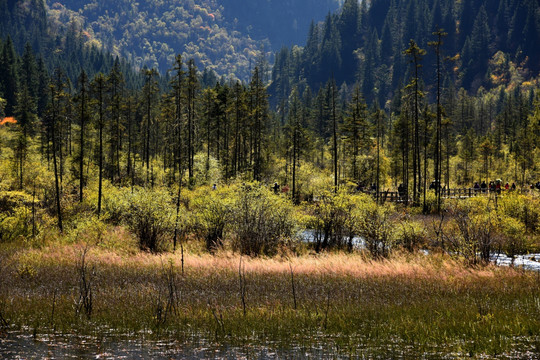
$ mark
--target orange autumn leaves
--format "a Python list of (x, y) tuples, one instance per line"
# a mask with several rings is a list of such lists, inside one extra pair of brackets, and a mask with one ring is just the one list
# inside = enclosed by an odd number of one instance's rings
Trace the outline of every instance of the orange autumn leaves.
[(17, 122), (17, 120), (13, 117), (6, 117), (0, 120), (0, 126), (2, 126), (6, 124), (16, 124)]

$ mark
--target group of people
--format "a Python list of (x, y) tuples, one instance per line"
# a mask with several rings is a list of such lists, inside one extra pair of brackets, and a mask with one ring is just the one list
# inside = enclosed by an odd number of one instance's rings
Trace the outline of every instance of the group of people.
[[(503, 191), (516, 191), (516, 185), (514, 181), (511, 185), (507, 182), (503, 186), (501, 180), (497, 180), (495, 181), (491, 181), (487, 185), (485, 180), (481, 184), (475, 181), (473, 188), (475, 192), (495, 192), (499, 194)], [(272, 187), (273, 192), (277, 194), (281, 192), (285, 193), (289, 191), (289, 189), (286, 185), (282, 187), (276, 182), (275, 182)], [(400, 197), (406, 196), (406, 190), (403, 184), (399, 184), (398, 189), (398, 193)], [(441, 189), (441, 185), (434, 181), (430, 184), (429, 189), (432, 190), (436, 189), (438, 184), (439, 189)], [(531, 184), (529, 189), (533, 190), (535, 189), (540, 190), (540, 180), (535, 184)], [(365, 190), (363, 183), (358, 183), (356, 190), (362, 192)], [(369, 188), (369, 192), (376, 192), (377, 188), (376, 184), (372, 184)], [(216, 190), (218, 185), (214, 183), (212, 186), (212, 190)], [(446, 187), (441, 190), (445, 191)]]
[(485, 181), (481, 181), (483, 182), (479, 185), (476, 181), (473, 187), (476, 193), (477, 192), (495, 192), (499, 194), (504, 190), (509, 190), (513, 191), (516, 190), (516, 185), (514, 182), (510, 185), (508, 182), (504, 185), (503, 186), (501, 181), (490, 181), (488, 186)]

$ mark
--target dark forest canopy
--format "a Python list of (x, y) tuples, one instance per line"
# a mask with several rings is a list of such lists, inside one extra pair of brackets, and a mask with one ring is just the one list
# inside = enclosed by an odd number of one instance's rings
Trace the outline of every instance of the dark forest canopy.
[[(9, 72), (9, 67), (16, 66), (16, 54), (21, 55), (26, 52), (32, 52), (33, 59), (44, 69), (51, 73), (56, 67), (61, 67), (70, 81), (74, 83), (81, 69), (85, 69), (91, 76), (99, 72), (108, 72), (113, 66), (116, 58), (89, 41), (84, 32), (69, 24), (61, 24), (50, 20), (43, 0), (23, 0), (21, 1), (1, 1), (0, 6), (0, 40), (3, 40), (3, 73)], [(139, 76), (126, 61), (120, 58), (118, 60), (123, 73), (129, 86), (134, 86), (142, 81)], [(0, 81), (6, 82), (13, 81), (5, 74)]]
[[(452, 0), (373, 0), (368, 3), (355, 0), (346, 0), (341, 10), (327, 16), (323, 23), (312, 25), (303, 48), (284, 49), (276, 54), (273, 76), (272, 93), (282, 97), (296, 84), (317, 89), (333, 75), (338, 85), (359, 83), (367, 100), (377, 99), (381, 105), (396, 95), (396, 91), (407, 81), (409, 62), (404, 52), (412, 38), (422, 49), (428, 49), (428, 42), (434, 41), (433, 32), (440, 28), (446, 33), (441, 50), (444, 57), (443, 68), (444, 80), (474, 93), (481, 87), (490, 88), (510, 80), (510, 67), (514, 67), (525, 80), (537, 76), (540, 69), (540, 2), (536, 0), (465, 0), (457, 2)], [(423, 80), (428, 89), (435, 83), (436, 58), (433, 51), (428, 51), (422, 63)]]

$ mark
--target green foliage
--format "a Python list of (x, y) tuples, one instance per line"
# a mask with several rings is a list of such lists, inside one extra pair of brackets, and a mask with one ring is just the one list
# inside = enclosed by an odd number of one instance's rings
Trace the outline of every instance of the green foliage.
[(426, 230), (420, 222), (412, 220), (409, 216), (405, 216), (398, 221), (396, 225), (397, 229), (395, 231), (395, 239), (396, 245), (398, 245), (410, 252), (413, 252), (423, 247), (427, 244), (427, 235)]
[(5, 242), (24, 241), (32, 237), (32, 213), (31, 209), (32, 197), (25, 193), (21, 192), (1, 191), (0, 194), (0, 243)]
[(446, 229), (444, 236), (450, 247), (451, 251), (463, 257), (466, 262), (472, 265), (476, 264), (480, 262), (487, 263), (490, 259), (491, 254), (496, 247), (500, 242), (500, 238), (498, 228), (498, 219), (496, 211), (487, 204), (487, 200), (483, 198), (473, 198), (468, 200), (447, 202), (446, 206), (446, 210), (450, 215), (450, 223)]
[(198, 189), (193, 196), (193, 200), (190, 204), (195, 215), (195, 227), (201, 234), (205, 241), (207, 250), (212, 251), (222, 246), (226, 229), (229, 229), (232, 218), (232, 207), (234, 203), (233, 190), (219, 186), (217, 190), (209, 191), (209, 187), (203, 187)]
[(352, 241), (356, 233), (355, 223), (361, 219), (357, 219), (358, 211), (358, 206), (365, 200), (365, 196), (350, 195), (347, 191), (342, 189), (338, 193), (330, 192), (323, 192), (318, 199), (309, 209), (311, 216), (311, 221), (307, 223), (309, 228), (315, 230), (315, 249), (317, 252), (333, 248), (338, 249), (343, 249), (347, 248), (351, 251), (353, 246)]
[(94, 215), (95, 216), (82, 217), (78, 217), (72, 222), (70, 231), (65, 235), (65, 241), (69, 243), (75, 243), (80, 242), (89, 245), (97, 245), (101, 243), (106, 235), (107, 225), (105, 222)]
[(193, 186), (211, 185), (216, 184), (220, 182), (222, 177), (222, 173), (220, 164), (214, 156), (207, 157), (207, 155), (202, 152), (198, 152), (194, 157), (194, 171)]
[[(129, 198), (130, 188), (119, 188), (112, 185), (109, 180), (103, 179), (102, 190), (104, 195), (102, 201), (102, 211), (101, 218), (109, 221), (114, 224), (119, 224), (122, 220), (125, 213), (129, 207)], [(93, 179), (88, 186), (87, 196), (84, 203), (88, 204), (95, 212), (97, 211), (98, 197), (98, 186), (97, 179)]]
[(16, 206), (8, 212), (0, 212), (0, 243), (5, 242), (12, 242), (17, 240), (22, 241), (32, 237), (32, 228), (31, 224), (32, 214), (30, 209), (25, 206)]
[(502, 216), (499, 224), (503, 238), (502, 244), (502, 248), (505, 253), (513, 259), (517, 255), (524, 254), (531, 248), (530, 237), (526, 232), (526, 228), (522, 222), (514, 218)]
[(280, 245), (293, 238), (294, 234), (295, 224), (292, 205), (286, 198), (273, 194), (270, 190), (255, 183), (249, 183), (237, 189), (235, 201), (232, 210), (232, 225), (231, 232), (233, 248), (244, 254), (252, 256), (263, 255), (274, 255), (278, 252)]
[(367, 249), (374, 258), (387, 258), (395, 245), (395, 227), (391, 220), (393, 210), (391, 206), (382, 206), (378, 205), (371, 199), (366, 199), (358, 210), (360, 213), (360, 220), (357, 224), (358, 230), (358, 234), (363, 240)]
[(133, 193), (129, 192), (124, 192), (126, 207), (123, 212), (123, 219), (127, 225), (136, 235), (139, 241), (139, 247), (143, 250), (148, 250), (152, 252), (164, 250), (165, 242), (170, 235), (174, 227), (174, 208), (171, 197), (167, 191), (163, 190), (152, 190), (137, 188)]
[(519, 221), (525, 228), (526, 232), (537, 233), (540, 231), (540, 202), (538, 198), (533, 198), (517, 194), (513, 194), (512, 193), (501, 198), (499, 202), (499, 208), (498, 210), (502, 217), (510, 217)]

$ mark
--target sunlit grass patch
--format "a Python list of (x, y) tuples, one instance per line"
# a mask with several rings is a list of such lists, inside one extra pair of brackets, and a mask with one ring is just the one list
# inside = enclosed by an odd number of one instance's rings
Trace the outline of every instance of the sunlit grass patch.
[[(284, 347), (316, 343), (326, 338), (345, 352), (357, 353), (362, 348), (378, 349), (387, 346), (407, 347), (421, 351), (466, 354), (499, 354), (516, 350), (516, 339), (533, 347), (540, 330), (540, 282), (536, 274), (515, 269), (493, 267), (472, 268), (442, 255), (398, 254), (384, 261), (374, 261), (361, 254), (330, 253), (318, 255), (260, 258), (243, 257), (240, 268), (240, 255), (224, 250), (215, 255), (188, 252), (184, 254), (184, 274), (181, 273), (181, 252), (157, 255), (139, 252), (131, 253), (94, 245), (88, 251), (86, 261), (92, 270), (93, 311), (89, 320), (75, 311), (79, 290), (78, 263), (85, 244), (61, 244), (7, 253), (2, 262), (5, 276), (0, 281), (2, 314), (16, 327), (28, 327), (39, 332), (73, 332), (92, 333), (101, 329), (118, 333), (150, 332), (151, 337), (183, 337), (195, 334), (218, 342), (237, 343), (274, 343)], [(244, 272), (246, 310), (244, 314), (239, 282), (239, 269)], [(169, 290), (174, 282), (175, 295), (171, 299)], [(167, 310), (170, 299), (175, 305)], [(349, 343), (351, 338), (356, 339), (356, 344)]]

